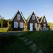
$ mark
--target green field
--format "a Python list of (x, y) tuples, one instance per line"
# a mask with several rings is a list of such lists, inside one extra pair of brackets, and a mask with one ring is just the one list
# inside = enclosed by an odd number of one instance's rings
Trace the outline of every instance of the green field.
[[(46, 32), (12, 32), (4, 33), (0, 33), (0, 53), (53, 53), (53, 31), (48, 31)], [(33, 49), (29, 47), (33, 44), (35, 43), (36, 44), (36, 48), (34, 49), (37, 51), (33, 52), (34, 50), (33, 51), (34, 47)], [(28, 42), (24, 42), (26, 38), (26, 41), (28, 38)], [(29, 44), (29, 43), (31, 39), (32, 43)], [(26, 45), (27, 44), (29, 45)]]

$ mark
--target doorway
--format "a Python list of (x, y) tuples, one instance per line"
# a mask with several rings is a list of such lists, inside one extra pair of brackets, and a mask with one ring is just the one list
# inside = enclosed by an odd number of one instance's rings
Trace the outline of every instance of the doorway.
[(33, 31), (33, 23), (30, 23), (30, 31)]

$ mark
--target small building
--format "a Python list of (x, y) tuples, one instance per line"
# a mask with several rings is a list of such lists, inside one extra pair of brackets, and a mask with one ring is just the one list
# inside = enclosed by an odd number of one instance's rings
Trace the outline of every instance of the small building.
[(26, 20), (20, 11), (18, 9), (18, 11), (15, 15), (13, 19), (8, 20), (2, 19), (4, 18), (0, 19), (0, 28), (8, 28), (7, 32), (8, 31), (46, 31), (50, 29), (50, 25), (49, 27), (45, 16), (41, 17), (36, 16), (34, 12), (32, 12), (32, 13), (28, 19)]
[(34, 12), (33, 12), (31, 16), (27, 19), (28, 30), (31, 31), (36, 31), (37, 20)]
[(43, 16), (42, 22), (40, 23), (42, 23), (41, 27), (43, 31), (47, 31), (49, 28), (47, 21), (45, 16)]
[(29, 31), (45, 31), (49, 30), (49, 27), (45, 16), (41, 17), (36, 16), (34, 12), (33, 12), (31, 16), (27, 19), (27, 27)]
[(21, 15), (20, 11), (18, 11), (13, 19), (12, 24), (12, 30), (15, 31), (24, 31), (24, 27), (25, 21), (24, 17)]

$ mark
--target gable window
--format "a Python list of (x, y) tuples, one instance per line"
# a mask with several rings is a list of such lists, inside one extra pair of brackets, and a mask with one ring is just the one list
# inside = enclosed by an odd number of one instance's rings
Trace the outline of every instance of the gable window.
[(20, 22), (20, 28), (23, 28), (24, 27), (24, 23), (22, 22)]
[(18, 28), (18, 22), (14, 22), (14, 28)]
[(17, 14), (17, 20), (20, 20), (20, 16), (21, 18), (20, 14)]
[(32, 15), (32, 20), (35, 20), (35, 15)]

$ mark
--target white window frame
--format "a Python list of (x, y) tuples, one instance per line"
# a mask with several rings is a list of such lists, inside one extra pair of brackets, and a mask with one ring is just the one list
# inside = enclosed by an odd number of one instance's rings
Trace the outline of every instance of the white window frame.
[(20, 14), (17, 14), (17, 20), (20, 20), (20, 16), (21, 18)]
[(33, 31), (33, 23), (30, 23), (30, 31)]
[(20, 28), (23, 28), (24, 27), (24, 23), (22, 22), (20, 22)]
[(32, 15), (32, 20), (35, 20), (35, 15)]
[(15, 22), (14, 20), (14, 28), (18, 28), (18, 22)]

